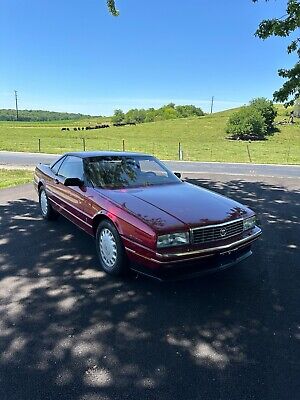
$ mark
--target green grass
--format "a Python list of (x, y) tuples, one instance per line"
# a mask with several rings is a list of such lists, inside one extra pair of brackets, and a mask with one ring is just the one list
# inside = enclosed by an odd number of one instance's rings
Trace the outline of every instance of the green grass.
[(33, 180), (33, 173), (32, 171), (24, 170), (14, 170), (0, 169), (0, 189), (1, 189), (22, 184), (30, 182)]
[[(85, 138), (86, 150), (122, 150), (122, 141), (125, 140), (125, 149), (129, 151), (139, 151), (153, 154), (162, 159), (178, 159), (178, 143), (181, 142), (183, 150), (184, 160), (199, 161), (249, 162), (248, 148), (252, 163), (300, 164), (300, 120), (294, 126), (279, 126), (280, 131), (269, 137), (268, 140), (250, 143), (238, 141), (231, 141), (226, 138), (225, 128), (227, 120), (234, 110), (230, 110), (202, 117), (161, 121), (134, 126), (116, 127), (105, 129), (86, 131), (61, 131), (61, 127), (86, 126), (90, 122), (92, 124), (105, 122), (105, 120), (97, 121), (95, 119), (78, 121), (58, 121), (44, 123), (4, 122), (0, 123), (0, 150), (39, 152), (39, 138), (42, 152), (53, 153), (62, 153), (68, 151), (83, 150), (83, 138)], [(287, 117), (289, 111), (279, 106), (279, 113), (278, 120), (282, 120)]]

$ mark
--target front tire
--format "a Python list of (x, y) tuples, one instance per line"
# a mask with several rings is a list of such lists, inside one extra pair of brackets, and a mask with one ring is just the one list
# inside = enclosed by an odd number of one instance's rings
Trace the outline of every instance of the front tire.
[(55, 211), (50, 203), (46, 192), (44, 187), (42, 186), (39, 192), (39, 201), (40, 209), (42, 216), (45, 220), (55, 220), (58, 218), (59, 214)]
[(96, 243), (97, 251), (101, 267), (107, 273), (111, 275), (117, 276), (124, 275), (128, 270), (126, 253), (120, 236), (117, 230), (113, 224), (105, 220), (100, 223), (97, 229), (96, 238)]

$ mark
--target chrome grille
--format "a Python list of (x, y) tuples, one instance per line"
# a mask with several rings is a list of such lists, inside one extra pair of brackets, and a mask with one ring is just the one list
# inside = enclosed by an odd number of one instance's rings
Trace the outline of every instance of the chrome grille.
[(211, 225), (206, 227), (196, 228), (192, 229), (193, 243), (195, 244), (199, 244), (211, 242), (219, 240), (223, 240), (233, 236), (241, 234), (243, 231), (243, 221), (242, 219), (233, 221), (227, 223), (216, 225)]

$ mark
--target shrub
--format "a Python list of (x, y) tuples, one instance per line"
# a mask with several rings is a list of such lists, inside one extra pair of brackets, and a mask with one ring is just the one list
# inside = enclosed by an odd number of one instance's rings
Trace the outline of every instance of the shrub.
[(248, 106), (242, 108), (231, 116), (228, 121), (226, 130), (230, 135), (230, 139), (250, 140), (263, 140), (267, 132), (267, 128), (265, 120), (260, 112), (256, 109)]
[(274, 106), (273, 102), (265, 98), (255, 98), (257, 99), (253, 99), (250, 103), (250, 107), (256, 110), (261, 113), (262, 117), (264, 118), (267, 130), (268, 133), (272, 132), (274, 128), (274, 122), (277, 115), (277, 112)]

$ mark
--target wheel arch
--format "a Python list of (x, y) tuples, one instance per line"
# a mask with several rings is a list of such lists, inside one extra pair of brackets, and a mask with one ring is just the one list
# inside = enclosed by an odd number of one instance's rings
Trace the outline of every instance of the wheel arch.
[(45, 189), (45, 185), (44, 181), (40, 180), (38, 183), (37, 187), (38, 189), (38, 193), (43, 186)]
[(116, 229), (120, 235), (122, 233), (120, 230), (119, 224), (118, 224), (116, 216), (110, 213), (103, 211), (94, 216), (92, 223), (92, 228), (94, 237), (96, 236), (98, 225), (99, 227), (100, 222), (105, 221), (105, 220), (113, 224)]

